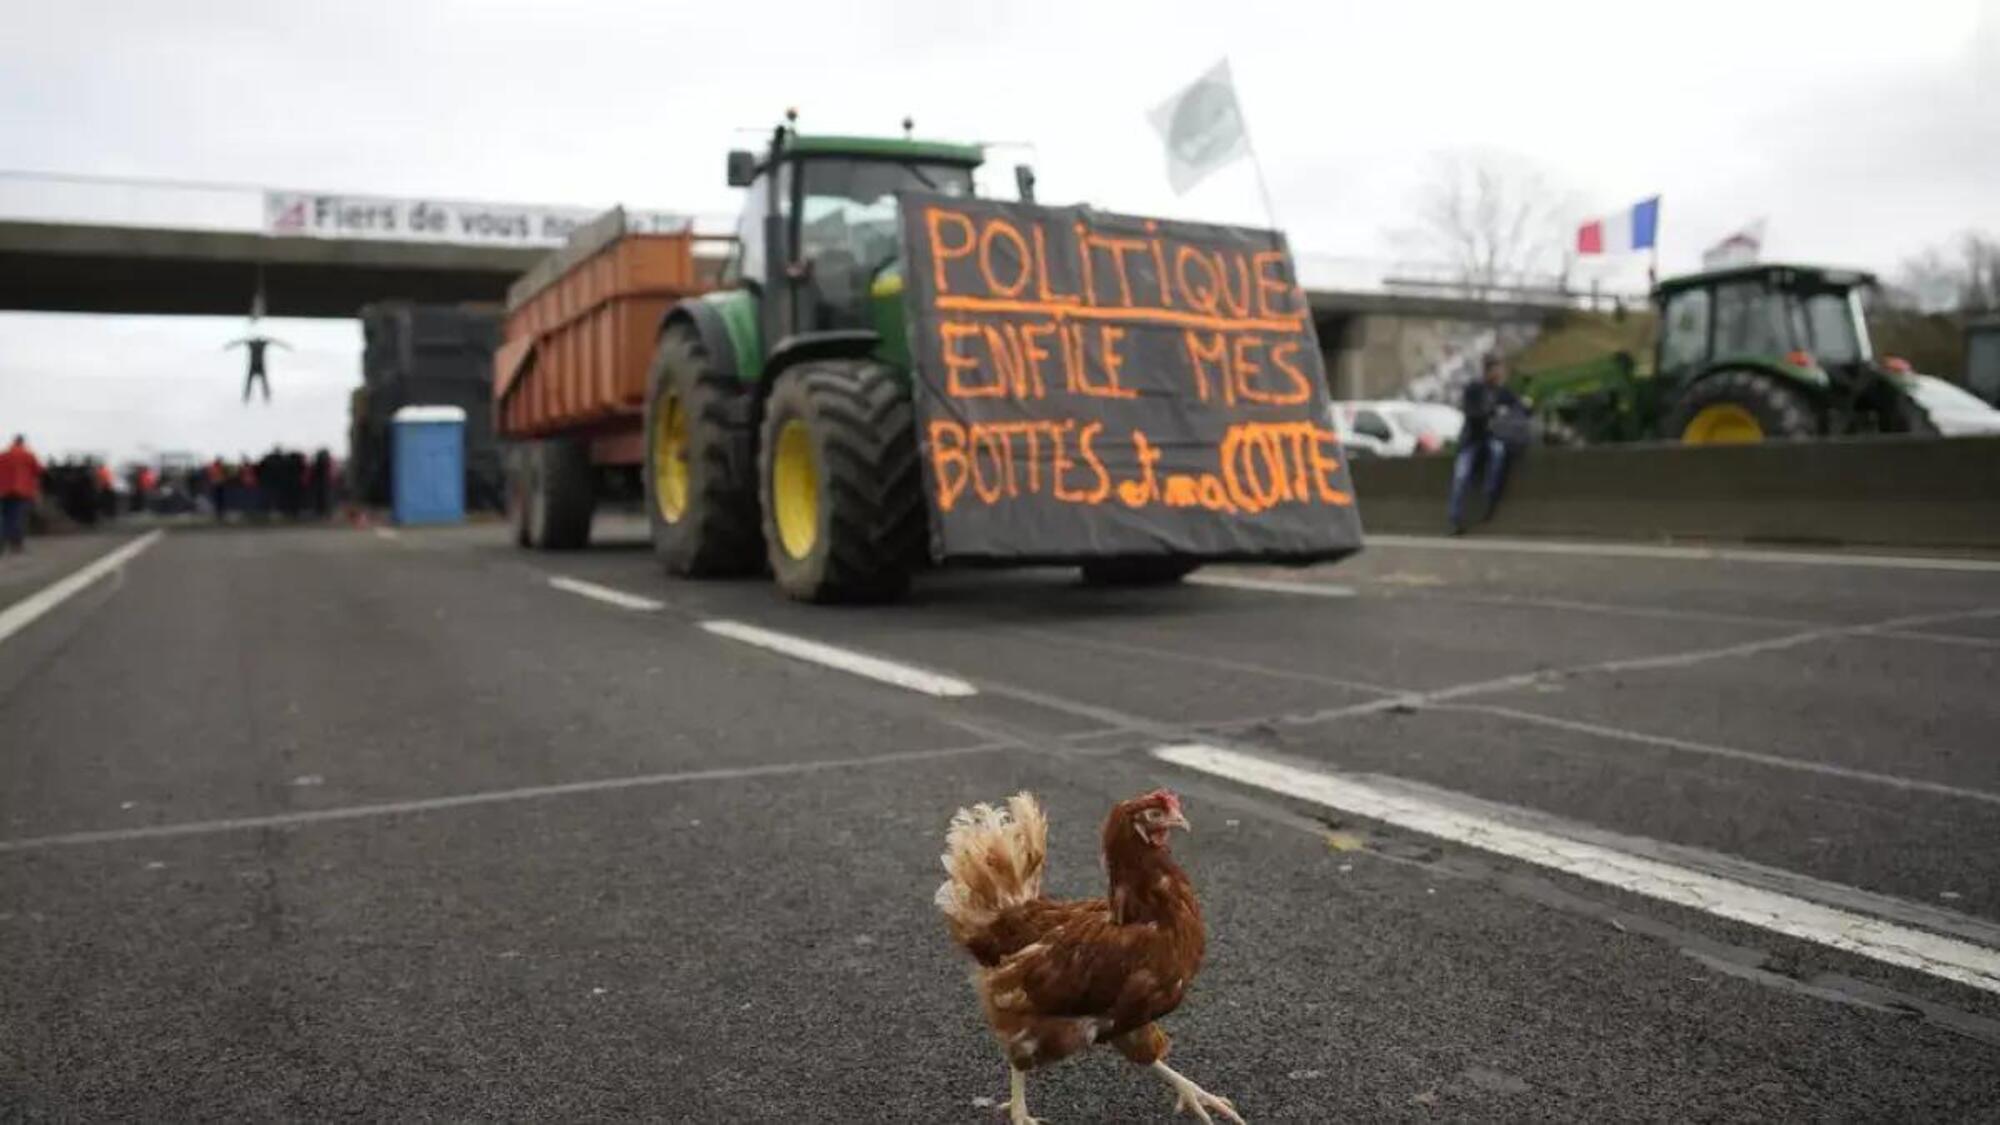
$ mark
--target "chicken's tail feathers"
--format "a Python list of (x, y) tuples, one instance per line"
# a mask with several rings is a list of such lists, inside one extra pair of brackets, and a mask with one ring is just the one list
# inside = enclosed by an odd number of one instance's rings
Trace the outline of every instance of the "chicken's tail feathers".
[(1002, 910), (1039, 898), (1047, 847), (1047, 819), (1036, 797), (1024, 791), (1009, 799), (1003, 808), (982, 803), (958, 810), (951, 820), (941, 861), (949, 877), (937, 890), (935, 900), (961, 943), (991, 922)]

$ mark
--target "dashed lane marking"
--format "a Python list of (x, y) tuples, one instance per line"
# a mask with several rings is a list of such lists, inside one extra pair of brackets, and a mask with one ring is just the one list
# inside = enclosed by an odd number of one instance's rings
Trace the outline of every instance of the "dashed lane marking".
[(1200, 742), (1159, 746), (1150, 753), (1159, 760), (1408, 830), (1544, 867), (1597, 883), (2000, 995), (2000, 951), (1596, 844), (1513, 823), (1355, 777), (1314, 770)]
[(665, 606), (665, 602), (594, 583), (564, 576), (550, 576), (547, 580), (551, 587), (625, 609), (648, 612), (662, 610)]
[(164, 530), (156, 529), (136, 538), (0, 611), (0, 644), (76, 594), (124, 565), (155, 544), (164, 534)]
[(1184, 579), (1190, 584), (1264, 592), (1331, 598), (1353, 598), (1356, 591), (1351, 587), (1315, 582), (1268, 579), (1241, 575), (1212, 573), (1195, 573)]
[(978, 694), (978, 689), (968, 681), (802, 637), (730, 620), (707, 620), (699, 626), (712, 634), (735, 640), (787, 656), (921, 693), (944, 698), (968, 697)]

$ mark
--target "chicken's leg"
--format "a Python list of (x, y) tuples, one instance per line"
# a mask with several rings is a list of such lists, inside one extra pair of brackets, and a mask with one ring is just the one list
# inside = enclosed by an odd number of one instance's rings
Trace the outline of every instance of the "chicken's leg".
[(1230, 1100), (1207, 1092), (1190, 1080), (1169, 1067), (1163, 1059), (1157, 1059), (1150, 1065), (1175, 1091), (1177, 1096), (1176, 1113), (1190, 1111), (1205, 1125), (1213, 1125), (1213, 1120), (1208, 1111), (1212, 1109), (1238, 1125), (1245, 1125), (1243, 1118), (1239, 1116)]
[(1010, 1084), (1009, 1125), (1042, 1125), (1042, 1123), (1028, 1114), (1025, 1099), (1025, 1072), (1017, 1068), (1010, 1067)]

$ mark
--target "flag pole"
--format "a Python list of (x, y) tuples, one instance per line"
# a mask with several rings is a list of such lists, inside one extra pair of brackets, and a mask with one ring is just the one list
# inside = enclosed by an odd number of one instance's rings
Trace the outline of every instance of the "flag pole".
[(1268, 223), (1275, 230), (1282, 230), (1269, 190), (1268, 180), (1240, 99), (1236, 91), (1230, 56), (1224, 54), (1223, 67), (1227, 75), (1231, 103), (1235, 110), (1238, 124), (1257, 180), (1261, 199)]
[(1659, 210), (1658, 195), (1653, 198), (1654, 215), (1653, 228), (1649, 248), (1649, 291), (1658, 287), (1658, 282)]
[[(1267, 220), (1274, 230), (1282, 230), (1268, 187), (1268, 182), (1250, 130), (1246, 121), (1241, 121), (1246, 149), (1250, 157), (1257, 180)], [(1239, 102), (1238, 111), (1239, 119), (1243, 116)]]

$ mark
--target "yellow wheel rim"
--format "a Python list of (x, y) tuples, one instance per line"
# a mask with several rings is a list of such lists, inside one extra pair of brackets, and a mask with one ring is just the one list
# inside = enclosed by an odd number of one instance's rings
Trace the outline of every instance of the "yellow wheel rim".
[(773, 459), (771, 492), (774, 518), (781, 546), (790, 558), (803, 559), (810, 554), (818, 538), (819, 477), (808, 430), (803, 420), (794, 417), (783, 424), (777, 436)]
[(678, 522), (687, 509), (690, 486), (687, 458), (687, 415), (677, 394), (669, 392), (656, 411), (652, 440), (654, 494), (661, 517), (669, 523)]
[(1680, 438), (1684, 444), (1744, 444), (1761, 442), (1765, 435), (1759, 421), (1744, 407), (1729, 403), (1717, 403), (1702, 408), (1687, 424)]

